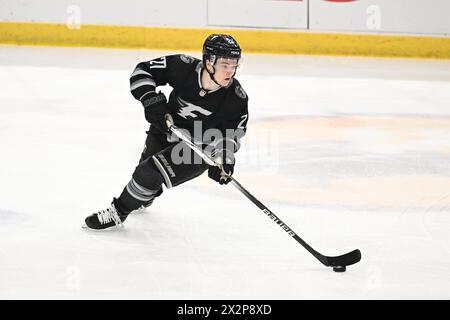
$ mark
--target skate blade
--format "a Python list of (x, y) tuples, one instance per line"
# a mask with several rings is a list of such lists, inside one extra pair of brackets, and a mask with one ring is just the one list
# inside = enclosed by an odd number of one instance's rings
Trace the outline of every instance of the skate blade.
[(116, 230), (120, 230), (124, 229), (124, 228), (123, 224), (117, 225), (104, 229), (94, 229), (89, 227), (84, 223), (81, 227), (82, 229), (97, 232), (104, 232)]

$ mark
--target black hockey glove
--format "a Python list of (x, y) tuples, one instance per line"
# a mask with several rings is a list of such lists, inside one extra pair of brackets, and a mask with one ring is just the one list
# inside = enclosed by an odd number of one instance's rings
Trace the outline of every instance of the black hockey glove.
[(160, 92), (161, 93), (153, 93), (146, 95), (144, 100), (142, 102), (144, 109), (145, 117), (147, 121), (159, 129), (164, 132), (168, 132), (168, 128), (166, 124), (165, 118), (165, 114), (168, 113), (167, 104), (167, 100), (164, 94)]
[(210, 166), (208, 170), (208, 175), (209, 177), (222, 185), (227, 184), (232, 180), (227, 177), (231, 177), (234, 171), (234, 164), (223, 164), (223, 170), (225, 173), (225, 175), (222, 171), (218, 166)]

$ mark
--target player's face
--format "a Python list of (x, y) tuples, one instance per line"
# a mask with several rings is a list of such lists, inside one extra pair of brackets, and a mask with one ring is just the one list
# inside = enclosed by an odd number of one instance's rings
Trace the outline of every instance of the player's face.
[(217, 62), (215, 64), (215, 75), (214, 75), (217, 82), (222, 86), (227, 86), (232, 80), (238, 66), (238, 60), (236, 59), (222, 58), (218, 58)]

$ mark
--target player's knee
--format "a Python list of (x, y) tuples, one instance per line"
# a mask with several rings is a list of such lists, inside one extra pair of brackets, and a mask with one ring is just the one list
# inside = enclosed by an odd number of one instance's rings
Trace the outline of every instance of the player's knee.
[(154, 190), (158, 190), (162, 186), (163, 178), (161, 174), (155, 165), (151, 158), (150, 158), (141, 162), (136, 168), (133, 174), (133, 179), (140, 185), (146, 188)]

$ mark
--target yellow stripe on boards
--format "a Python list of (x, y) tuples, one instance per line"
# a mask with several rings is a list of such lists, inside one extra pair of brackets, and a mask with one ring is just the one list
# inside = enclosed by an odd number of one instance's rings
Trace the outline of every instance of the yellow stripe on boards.
[(383, 35), (339, 33), (320, 33), (309, 31), (297, 31), (254, 29), (176, 28), (128, 26), (96, 25), (83, 25), (78, 29), (70, 29), (64, 24), (15, 22), (0, 22), (0, 43), (7, 44), (32, 45), (75, 46), (86, 47), (131, 48), (139, 48), (169, 50), (186, 50), (195, 51), (200, 50), (204, 40), (210, 33), (228, 33), (237, 39), (245, 52), (284, 54), (348, 55), (394, 57), (439, 58), (450, 59), (450, 37), (399, 35)]

